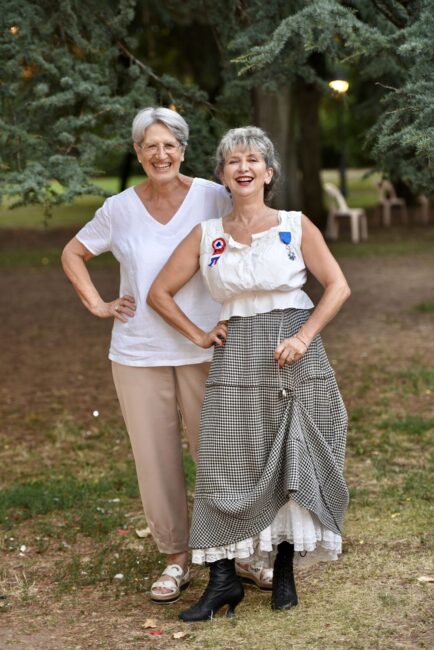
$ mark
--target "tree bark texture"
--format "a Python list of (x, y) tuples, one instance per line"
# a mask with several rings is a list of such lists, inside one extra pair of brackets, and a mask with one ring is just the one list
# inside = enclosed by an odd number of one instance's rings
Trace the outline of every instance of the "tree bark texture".
[(257, 87), (252, 90), (253, 108), (253, 121), (255, 125), (265, 130), (275, 145), (281, 164), (281, 178), (274, 195), (272, 203), (273, 207), (288, 210), (296, 210), (301, 209), (301, 205), (295, 131), (295, 116), (291, 99), (291, 87), (285, 87), (276, 92), (269, 92)]
[(321, 176), (321, 137), (319, 113), (321, 94), (320, 90), (312, 84), (308, 84), (300, 80), (296, 87), (296, 94), (298, 106), (300, 135), (299, 154), (299, 161), (302, 178), (301, 182), (302, 202), (303, 211), (322, 231), (325, 227), (326, 215), (323, 203)]

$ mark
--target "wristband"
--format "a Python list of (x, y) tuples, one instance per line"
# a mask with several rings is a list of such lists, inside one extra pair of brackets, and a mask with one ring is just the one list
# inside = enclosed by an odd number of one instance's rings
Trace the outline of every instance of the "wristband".
[(307, 350), (309, 346), (301, 337), (299, 333), (295, 333), (297, 334), (294, 334), (294, 338), (296, 338), (305, 346), (306, 350)]

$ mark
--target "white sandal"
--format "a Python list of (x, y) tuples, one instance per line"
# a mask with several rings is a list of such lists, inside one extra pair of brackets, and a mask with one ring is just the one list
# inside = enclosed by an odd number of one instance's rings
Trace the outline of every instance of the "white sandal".
[(236, 560), (235, 565), (237, 575), (241, 578), (243, 583), (247, 584), (251, 584), (263, 591), (268, 591), (272, 590), (273, 572), (273, 568), (265, 568), (259, 564), (251, 563), (245, 564), (241, 561)]
[[(161, 604), (167, 604), (176, 602), (179, 599), (181, 591), (188, 587), (190, 580), (190, 573), (189, 568), (184, 572), (181, 566), (177, 564), (172, 564), (167, 566), (157, 581), (152, 584), (150, 592), (152, 601)], [(171, 590), (167, 593), (161, 593), (155, 592), (156, 588), (162, 588)], [(164, 579), (163, 576), (167, 576), (173, 579)]]

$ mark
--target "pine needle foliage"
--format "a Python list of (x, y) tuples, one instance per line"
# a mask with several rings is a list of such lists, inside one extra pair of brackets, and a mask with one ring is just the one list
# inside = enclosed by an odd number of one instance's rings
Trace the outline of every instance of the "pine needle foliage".
[(94, 161), (124, 150), (130, 139), (130, 125), (135, 112), (144, 106), (170, 102), (180, 98), (187, 112), (196, 105), (199, 112), (206, 109), (206, 95), (193, 86), (187, 87), (168, 75), (159, 77), (148, 65), (135, 56), (137, 25), (137, 0), (120, 0), (116, 3), (106, 0), (18, 0), (12, 3), (7, 0), (0, 0), (0, 59), (2, 63), (0, 75), (0, 200), (7, 198), (13, 207), (35, 203), (44, 204), (46, 215), (56, 203), (68, 203), (75, 197), (86, 193), (103, 194), (89, 179), (99, 172)]
[(326, 87), (326, 81), (309, 63), (313, 53), (319, 53), (327, 57), (329, 64), (343, 63), (356, 70), (362, 77), (372, 80), (383, 88), (384, 92), (379, 119), (368, 134), (367, 143), (376, 159), (378, 168), (393, 180), (404, 180), (415, 193), (433, 194), (434, 126), (434, 55), (432, 45), (434, 30), (434, 0), (318, 0), (314, 2), (300, 1), (289, 4), (286, 17), (276, 20), (272, 31), (264, 30), (264, 14), (272, 12), (278, 3), (269, 2), (257, 15), (249, 31), (233, 39), (232, 46), (238, 50), (244, 48), (244, 53), (233, 59), (241, 76), (249, 75), (253, 79), (259, 79), (272, 86), (301, 76), (306, 81)]
[(374, 141), (373, 152), (379, 162), (379, 167), (387, 172), (391, 179), (402, 179), (417, 192), (434, 196), (434, 51), (433, 46), (434, 24), (434, 1), (423, 2), (417, 18), (404, 29), (405, 35), (402, 34), (395, 54), (403, 61), (401, 84), (394, 88), (389, 88), (383, 100), (384, 112), (370, 134)]
[[(115, 41), (124, 37), (126, 27), (133, 17), (133, 2), (122, 0), (116, 13), (111, 10), (109, 1), (88, 0), (85, 11), (82, 3), (71, 0), (29, 2), (22, 0), (11, 3), (1, 0), (2, 26), (0, 40), (0, 56), (3, 63), (0, 90), (1, 113), (0, 122), (1, 164), (2, 178), (0, 186), (1, 195), (13, 197), (13, 206), (31, 203), (42, 203), (47, 207), (58, 202), (68, 201), (80, 194), (99, 191), (89, 182), (95, 150), (106, 152), (119, 143), (120, 133), (114, 126), (128, 107), (119, 91), (119, 51)], [(138, 70), (132, 66), (121, 71), (133, 85)], [(55, 179), (67, 191), (61, 192), (52, 183)]]
[[(432, 37), (434, 30), (434, 0), (267, 0), (220, 0), (155, 1), (147, 0), (49, 0), (0, 0), (0, 197), (13, 206), (44, 203), (47, 213), (53, 204), (70, 201), (81, 193), (102, 193), (90, 180), (98, 171), (96, 162), (124, 152), (130, 139), (129, 126), (136, 110), (144, 106), (174, 103), (191, 125), (192, 138), (187, 161), (188, 173), (206, 175), (211, 172), (211, 155), (217, 134), (226, 126), (245, 123), (249, 118), (251, 89), (262, 88), (272, 91), (295, 86), (300, 79), (328, 91), (326, 71), (317, 61), (327, 62), (330, 68), (342, 62), (355, 74), (371, 82), (373, 102), (380, 92), (383, 98), (378, 107), (379, 119), (367, 136), (367, 147), (373, 152), (379, 169), (393, 180), (405, 180), (416, 193), (432, 194), (434, 143), (434, 75)], [(157, 74), (140, 53), (144, 38), (141, 22), (145, 10), (159, 21), (148, 29), (171, 29), (171, 25), (208, 25), (219, 51), (222, 83), (219, 96), (209, 105), (206, 94), (186, 78)]]

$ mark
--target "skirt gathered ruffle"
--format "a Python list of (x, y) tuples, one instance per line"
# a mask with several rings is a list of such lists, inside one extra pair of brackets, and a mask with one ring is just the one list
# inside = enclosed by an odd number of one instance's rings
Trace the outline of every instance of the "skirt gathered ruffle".
[(303, 508), (290, 499), (285, 505), (281, 507), (271, 525), (257, 535), (233, 544), (203, 549), (194, 549), (192, 556), (193, 563), (200, 564), (212, 562), (226, 558), (231, 559), (247, 560), (251, 563), (265, 567), (272, 567), (277, 547), (281, 542), (286, 541), (294, 545), (296, 555), (294, 559), (295, 566), (308, 566), (321, 561), (335, 561), (342, 552), (342, 540), (341, 536), (325, 528), (314, 514)]
[(299, 552), (318, 553), (320, 549), (338, 554), (344, 515), (348, 504), (348, 492), (343, 475), (343, 470), (347, 425), (347, 414), (331, 367), (319, 336), (314, 339), (305, 355), (298, 361), (280, 370), (273, 359), (274, 351), (279, 342), (297, 332), (311, 314), (308, 310), (286, 309), (244, 318), (234, 317), (229, 320), (226, 345), (215, 349), (207, 384), (202, 415), (195, 495), (190, 540), (196, 558), (206, 557), (212, 549), (226, 549), (226, 555), (233, 553), (271, 552), (278, 540), (293, 540)]

